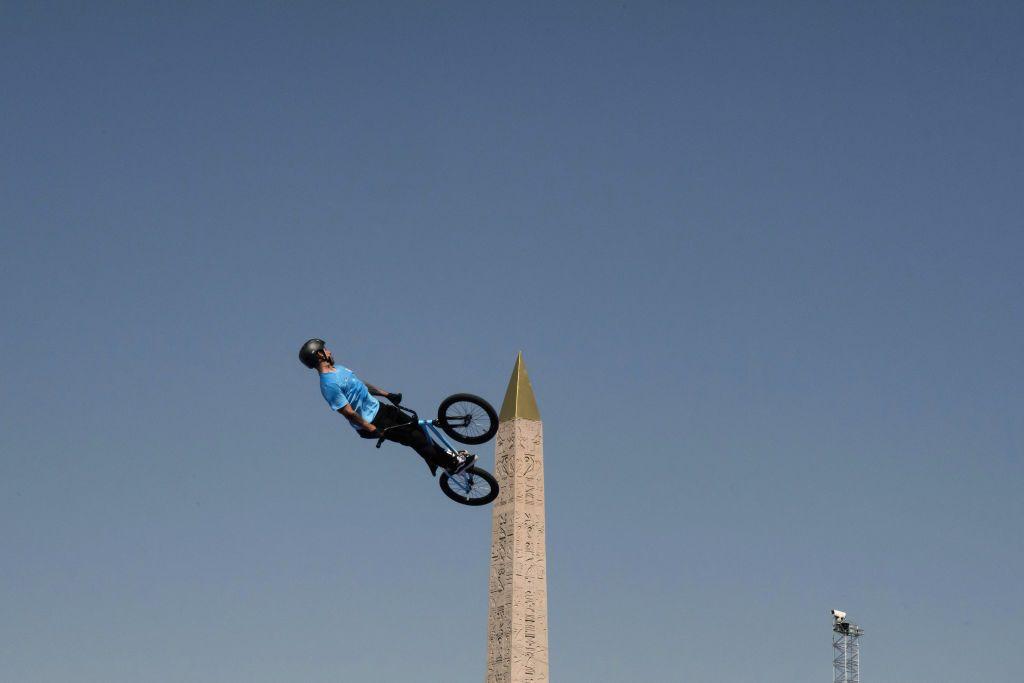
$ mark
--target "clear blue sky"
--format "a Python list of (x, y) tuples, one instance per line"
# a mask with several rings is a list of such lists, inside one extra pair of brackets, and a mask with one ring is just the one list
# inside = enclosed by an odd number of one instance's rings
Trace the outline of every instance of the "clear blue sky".
[(863, 680), (873, 683), (1014, 679), (1024, 662), (1015, 627), (1023, 618), (1024, 285), (1023, 11), (1019, 3), (466, 3), (8, 4), (0, 13), (0, 141), (0, 304), (0, 680), (24, 683), (480, 682), (484, 669), (489, 513), (448, 502), (414, 456), (393, 447), (376, 452), (327, 409), (295, 353), (307, 336), (328, 338), (348, 366), (426, 411), (450, 391), (470, 390), (500, 401), (517, 349), (523, 350), (546, 423), (551, 669), (555, 683), (762, 680), (819, 683), (832, 675), (828, 608), (843, 608), (864, 625)]

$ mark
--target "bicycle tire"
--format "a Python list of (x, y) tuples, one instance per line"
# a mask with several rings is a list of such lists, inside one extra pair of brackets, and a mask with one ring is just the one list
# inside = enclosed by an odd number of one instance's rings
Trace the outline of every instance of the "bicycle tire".
[(477, 467), (470, 467), (465, 472), (454, 476), (471, 475), (484, 481), (489, 485), (489, 491), (478, 497), (473, 497), (452, 488), (450, 475), (446, 472), (442, 473), (439, 480), (440, 487), (446, 496), (458, 503), (469, 506), (481, 506), (490, 503), (498, 496), (499, 486), (496, 479), (487, 471)]
[[(493, 438), (497, 432), (498, 426), (498, 417), (494, 408), (484, 399), (476, 395), (465, 393), (458, 393), (447, 397), (439, 404), (437, 423), (446, 434), (453, 439), (463, 444), (476, 445), (485, 443)], [(458, 430), (467, 428), (448, 424), (449, 410), (460, 403), (473, 405), (481, 410), (472, 412), (474, 417), (485, 417), (489, 422), (485, 425), (480, 423), (478, 432), (474, 430), (470, 432)]]

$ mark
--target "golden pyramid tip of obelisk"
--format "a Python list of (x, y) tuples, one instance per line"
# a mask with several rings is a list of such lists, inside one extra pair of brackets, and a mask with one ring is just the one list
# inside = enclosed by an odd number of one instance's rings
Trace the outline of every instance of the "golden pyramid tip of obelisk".
[(517, 418), (540, 421), (540, 414), (528, 375), (520, 351), (517, 356), (513, 370), (499, 415), (499, 421), (503, 422)]

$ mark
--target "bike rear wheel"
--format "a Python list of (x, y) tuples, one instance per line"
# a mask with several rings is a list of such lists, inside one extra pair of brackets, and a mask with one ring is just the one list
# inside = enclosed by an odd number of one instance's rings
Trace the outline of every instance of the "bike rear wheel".
[(438, 424), (449, 437), (461, 443), (474, 445), (485, 443), (494, 437), (498, 428), (498, 419), (496, 411), (487, 401), (478, 396), (466, 393), (452, 394), (442, 401), (438, 409)]
[(441, 474), (439, 484), (446, 496), (459, 503), (470, 506), (480, 506), (492, 502), (497, 496), (499, 492), (499, 487), (495, 478), (488, 471), (475, 467), (471, 467), (457, 475), (450, 475), (446, 472)]

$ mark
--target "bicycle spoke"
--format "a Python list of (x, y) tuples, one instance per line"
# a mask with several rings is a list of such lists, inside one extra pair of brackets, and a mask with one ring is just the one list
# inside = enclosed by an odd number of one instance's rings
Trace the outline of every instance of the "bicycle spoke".
[(486, 497), (491, 491), (490, 484), (485, 479), (469, 474), (464, 473), (457, 475), (449, 476), (448, 480), (450, 489), (457, 495), (466, 500), (472, 500)]
[(465, 423), (456, 428), (462, 433), (468, 436), (478, 436), (487, 431), (487, 426), (489, 423), (486, 412), (475, 404), (466, 402), (465, 404), (457, 404), (458, 418), (465, 421)]
[(468, 402), (462, 402), (452, 405), (449, 409), (450, 418), (449, 425), (460, 433), (468, 436), (475, 437), (486, 432), (489, 422), (487, 414), (478, 405)]

